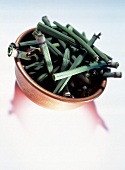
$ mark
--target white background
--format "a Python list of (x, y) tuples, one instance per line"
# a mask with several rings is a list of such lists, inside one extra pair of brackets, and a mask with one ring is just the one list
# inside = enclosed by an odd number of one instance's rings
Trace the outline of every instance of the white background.
[[(125, 155), (125, 102), (125, 92), (124, 88), (125, 84), (124, 74), (125, 68), (125, 36), (124, 32), (125, 28), (125, 3), (122, 1), (102, 1), (60, 1), (22, 1), (18, 2), (13, 0), (11, 1), (1, 1), (0, 4), (1, 8), (0, 13), (0, 91), (0, 170), (38, 170), (42, 169), (47, 170), (101, 170), (125, 170), (125, 165), (124, 161)], [(42, 108), (28, 101), (28, 107), (24, 110), (20, 116), (13, 114), (9, 115), (8, 112), (11, 107), (10, 101), (12, 100), (14, 91), (15, 75), (14, 69), (15, 65), (13, 59), (7, 57), (7, 49), (9, 44), (15, 41), (18, 36), (24, 31), (30, 28), (35, 27), (43, 15), (47, 15), (51, 22), (55, 20), (65, 25), (69, 22), (80, 31), (85, 31), (88, 39), (95, 33), (102, 33), (101, 39), (96, 42), (96, 46), (112, 57), (114, 61), (118, 61), (120, 64), (118, 71), (122, 71), (123, 75), (122, 79), (108, 79), (108, 83), (104, 92), (95, 102), (99, 114), (105, 122), (108, 127), (108, 131), (104, 130), (101, 126), (96, 127), (92, 133), (91, 129), (91, 120), (87, 119), (88, 110), (79, 108), (75, 110), (67, 112), (57, 112)]]

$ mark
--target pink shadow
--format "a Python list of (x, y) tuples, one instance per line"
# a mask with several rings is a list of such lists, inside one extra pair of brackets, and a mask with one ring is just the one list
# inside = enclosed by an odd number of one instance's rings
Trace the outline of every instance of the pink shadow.
[[(30, 99), (29, 100), (21, 90), (16, 82), (15, 83), (15, 90), (13, 98), (11, 104), (12, 102), (12, 108), (9, 113), (11, 114), (12, 113), (16, 114), (16, 115), (20, 120), (20, 117), (21, 113), (25, 111), (25, 107), (28, 106), (26, 107), (31, 107), (32, 110), (32, 104), (35, 104), (31, 102)], [(99, 125), (105, 129), (105, 130), (109, 130), (108, 129), (104, 121), (103, 120), (99, 115), (95, 104), (94, 101), (90, 101), (92, 102), (87, 102), (87, 103), (80, 107), (80, 112), (82, 112), (84, 113), (86, 110), (87, 112), (89, 119), (91, 119), (91, 123), (92, 123), (94, 129)]]

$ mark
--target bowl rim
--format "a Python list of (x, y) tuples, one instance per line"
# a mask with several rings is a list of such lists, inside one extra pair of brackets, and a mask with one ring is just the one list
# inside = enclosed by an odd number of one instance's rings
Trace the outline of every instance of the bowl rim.
[[(100, 85), (100, 87), (95, 93), (90, 96), (82, 98), (65, 98), (67, 97), (60, 96), (49, 91), (45, 89), (36, 83), (28, 74), (25, 70), (22, 64), (20, 59), (18, 58), (14, 58), (15, 62), (16, 65), (20, 72), (30, 84), (31, 85), (39, 91), (50, 97), (55, 99), (58, 100), (66, 102), (74, 103), (75, 101), (75, 103), (80, 102), (86, 102), (91, 101), (96, 98), (100, 96), (104, 90), (106, 86), (107, 82), (107, 79), (104, 79)], [(16, 40), (15, 43), (18, 45), (19, 42), (21, 42), (22, 38), (26, 36), (29, 33), (33, 32), (36, 28), (31, 28), (27, 30), (26, 30), (21, 34), (19, 36)]]

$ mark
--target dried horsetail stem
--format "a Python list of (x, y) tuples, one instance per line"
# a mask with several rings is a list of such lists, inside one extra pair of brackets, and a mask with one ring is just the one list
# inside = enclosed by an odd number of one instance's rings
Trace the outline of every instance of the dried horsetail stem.
[[(48, 77), (48, 73), (42, 73), (37, 79), (36, 81), (39, 83), (43, 82), (44, 79)], [(57, 66), (53, 71), (54, 73), (58, 71), (59, 70), (59, 66)]]
[(69, 27), (71, 27), (73, 32), (79, 37), (82, 39), (83, 39), (87, 44), (89, 40), (86, 38), (85, 32), (82, 33), (82, 34), (75, 29), (74, 27), (69, 24), (66, 25), (67, 29)]
[(79, 37), (71, 31), (69, 30), (65, 27), (58, 23), (59, 22), (54, 21), (53, 23), (57, 26), (63, 30), (75, 39), (86, 51), (87, 49), (87, 51), (90, 55), (91, 56), (93, 57), (95, 61), (98, 61), (99, 60), (99, 56), (94, 52), (92, 48)]
[(29, 65), (25, 66), (26, 71), (27, 70), (33, 67), (36, 67), (39, 63), (40, 62), (35, 62)]
[(98, 38), (99, 39), (101, 34), (100, 32), (97, 36), (95, 33), (87, 44), (91, 47), (92, 47), (97, 39)]
[(91, 66), (81, 66), (77, 68), (71, 70), (63, 71), (65, 72), (56, 73), (52, 75), (54, 81), (55, 81), (66, 78), (67, 77), (75, 75), (81, 73), (91, 70), (96, 68), (100, 68), (106, 65), (107, 64), (103, 61), (98, 61), (100, 62), (94, 62), (89, 65)]
[(21, 47), (26, 46), (37, 45), (38, 44), (36, 40), (29, 40), (31, 41), (20, 42), (19, 45)]
[(27, 57), (27, 52), (18, 51), (18, 57), (16, 57), (24, 60), (31, 60), (31, 58), (29, 57)]
[(40, 53), (40, 48), (34, 47), (35, 46), (30, 46), (30, 50), (38, 50)]
[(45, 23), (43, 24), (47, 24), (46, 25), (51, 27), (50, 21), (49, 20), (47, 16), (43, 16), (42, 19), (42, 21)]
[(77, 45), (75, 41), (75, 40), (68, 36), (63, 34), (63, 33), (60, 32), (52, 28), (50, 28), (50, 27), (43, 24), (39, 22), (37, 25), (37, 30), (39, 30), (44, 33), (45, 33), (51, 36), (61, 40), (65, 42), (70, 44), (71, 45), (75, 46), (76, 48)]
[[(98, 47), (93, 46), (93, 50), (96, 52), (99, 57), (101, 57), (101, 59), (102, 59), (106, 62), (108, 63), (110, 59), (111, 60), (113, 59), (109, 56), (105, 54), (97, 48)], [(68, 26), (71, 26), (73, 28), (73, 32), (83, 40), (88, 44), (89, 40), (87, 38), (84, 31), (82, 34), (78, 32), (75, 28), (70, 25), (68, 23)]]
[(118, 68), (119, 64), (118, 62), (114, 62), (110, 61), (112, 62), (108, 62), (108, 66), (114, 68)]
[[(43, 16), (42, 19), (42, 20), (44, 23), (46, 25), (52, 28), (55, 28), (53, 27), (52, 26), (47, 16)], [(66, 47), (66, 45), (62, 40), (58, 39), (59, 42), (61, 46), (65, 49)]]
[(106, 78), (110, 77), (117, 78), (121, 78), (122, 77), (122, 73), (120, 72), (106, 72), (101, 76)]
[(48, 47), (45, 41), (45, 37), (40, 31), (38, 32), (35, 30), (33, 34), (35, 37), (38, 44), (40, 48), (42, 53), (43, 53), (45, 62), (46, 62), (46, 65), (49, 73), (52, 74), (53, 70), (53, 67), (50, 55), (48, 48)]
[[(63, 57), (63, 54), (58, 50), (58, 48), (48, 40), (50, 40), (49, 38), (46, 38), (46, 43), (47, 43), (49, 49), (54, 55)], [(38, 50), (40, 52), (40, 48), (34, 47), (33, 46), (30, 46), (30, 48), (31, 50)], [(36, 41), (36, 40), (35, 40)], [(36, 43), (37, 43), (37, 42)]]
[(54, 43), (52, 44), (56, 47), (59, 47), (61, 45), (58, 43)]
[(55, 47), (50, 41), (46, 40), (48, 47), (52, 53), (53, 53), (57, 56), (59, 56), (63, 57), (63, 54), (58, 50), (59, 49)]
[(70, 50), (67, 48), (66, 47), (64, 54), (63, 60), (60, 71), (62, 71), (66, 70), (69, 64), (70, 60)]
[(84, 32), (82, 32), (82, 35), (85, 39), (86, 37), (86, 33)]

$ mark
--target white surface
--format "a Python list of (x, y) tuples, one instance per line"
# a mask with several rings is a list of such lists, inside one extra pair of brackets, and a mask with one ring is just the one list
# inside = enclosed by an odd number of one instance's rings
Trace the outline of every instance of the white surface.
[[(0, 32), (0, 105), (1, 103), (0, 112), (0, 170), (37, 170), (41, 169), (48, 170), (84, 170), (118, 170), (116, 169), (125, 170), (125, 165), (124, 161), (125, 155), (125, 135), (124, 131), (125, 127), (125, 92), (124, 88), (125, 82), (124, 76), (125, 66), (125, 50), (124, 46), (125, 42), (125, 36), (124, 32), (125, 28), (125, 3), (122, 1), (79, 1), (44, 1), (24, 1), (18, 2), (13, 0), (8, 2), (2, 1), (0, 3), (1, 8), (0, 13), (0, 21), (1, 25)], [(99, 114), (105, 121), (109, 128), (109, 132), (107, 132), (99, 126), (98, 126), (94, 134), (89, 131), (91, 122), (86, 122), (85, 115), (77, 110), (70, 112), (58, 114), (45, 109), (41, 110), (37, 105), (32, 108), (27, 108), (26, 113), (22, 113), (23, 120), (14, 115), (16, 114), (8, 115), (8, 111), (11, 106), (10, 101), (13, 97), (15, 77), (13, 59), (7, 57), (7, 48), (10, 43), (15, 41), (18, 36), (24, 31), (35, 26), (45, 14), (50, 18), (51, 22), (55, 20), (63, 24), (70, 23), (80, 31), (85, 31), (88, 38), (90, 38), (95, 33), (101, 32), (103, 37), (95, 44), (106, 53), (113, 57), (114, 61), (117, 61), (121, 64), (118, 70), (123, 72), (123, 79), (109, 79), (106, 89), (102, 95), (95, 101)]]

